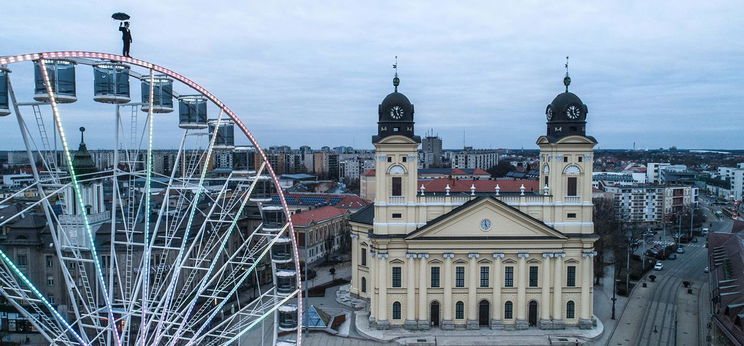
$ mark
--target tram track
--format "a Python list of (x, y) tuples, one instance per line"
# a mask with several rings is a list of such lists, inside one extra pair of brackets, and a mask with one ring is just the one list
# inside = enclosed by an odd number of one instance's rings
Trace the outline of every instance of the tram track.
[[(683, 280), (680, 276), (689, 266), (697, 261), (699, 256), (699, 251), (690, 251), (689, 256), (684, 256), (684, 259), (678, 262), (663, 275), (661, 282), (657, 287), (643, 314), (642, 320), (644, 323), (640, 333), (633, 342), (638, 345), (664, 345), (669, 344), (669, 341), (675, 337), (676, 329), (675, 323), (677, 307), (676, 301), (678, 293), (679, 286)], [(660, 324), (655, 323), (658, 319), (662, 320)], [(667, 342), (662, 344), (662, 339)], [(669, 326), (666, 325), (669, 319)], [(666, 304), (662, 308), (661, 304)], [(658, 338), (653, 337), (657, 334)], [(663, 334), (666, 338), (662, 338)]]

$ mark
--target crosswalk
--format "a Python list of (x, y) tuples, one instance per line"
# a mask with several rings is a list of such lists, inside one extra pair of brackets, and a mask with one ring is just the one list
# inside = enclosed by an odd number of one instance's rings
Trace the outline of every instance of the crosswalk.
[[(660, 240), (654, 240), (649, 242), (649, 246), (652, 246), (657, 244), (665, 247), (666, 246), (672, 245), (676, 244), (672, 241)], [(699, 242), (698, 243), (694, 243), (682, 244), (683, 247), (686, 247), (701, 248), (705, 247), (705, 243)]]

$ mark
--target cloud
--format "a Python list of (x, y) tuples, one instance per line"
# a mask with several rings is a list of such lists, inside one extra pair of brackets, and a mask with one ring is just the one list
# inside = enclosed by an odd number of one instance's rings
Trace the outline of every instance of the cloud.
[[(263, 145), (320, 146), (350, 145), (368, 147), (377, 122), (377, 105), (391, 89), (393, 56), (400, 56), (401, 88), (415, 104), (418, 133), (431, 127), (443, 137), (445, 147), (456, 148), (465, 143), (478, 147), (530, 147), (545, 129), (544, 108), (562, 89), (564, 56), (571, 55), (572, 92), (577, 93), (590, 108), (588, 131), (605, 147), (630, 147), (634, 141), (641, 147), (742, 148), (737, 140), (744, 121), (740, 110), (744, 108), (744, 50), (738, 42), (744, 31), (740, 24), (744, 6), (735, 0), (714, 3), (687, 1), (665, 3), (633, 1), (595, 2), (466, 2), (382, 1), (370, 3), (328, 2), (250, 2), (210, 1), (208, 7), (202, 2), (176, 1), (106, 3), (38, 1), (4, 3), (4, 19), (0, 24), (0, 55), (51, 50), (120, 51), (120, 38), (110, 14), (121, 10), (132, 15), (133, 55), (166, 66), (204, 85), (240, 115)], [(99, 108), (82, 96), (70, 121), (92, 127), (108, 125), (99, 117), (85, 118)], [(177, 146), (179, 136), (173, 119), (173, 129), (161, 133), (163, 146)], [(90, 133), (91, 147), (106, 147), (111, 137), (100, 131)], [(17, 128), (0, 128), (6, 147), (16, 147)], [(31, 77), (31, 72), (13, 74), (17, 84)], [(89, 86), (81, 76), (78, 81), (81, 90)]]

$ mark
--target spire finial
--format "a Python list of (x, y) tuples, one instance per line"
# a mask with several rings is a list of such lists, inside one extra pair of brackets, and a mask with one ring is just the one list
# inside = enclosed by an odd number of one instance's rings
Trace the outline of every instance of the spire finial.
[(393, 67), (395, 71), (395, 75), (393, 80), (393, 84), (395, 88), (395, 92), (397, 92), (397, 88), (399, 85), (400, 81), (398, 77), (398, 58), (399, 57), (395, 56), (395, 64), (393, 64)]
[(569, 56), (567, 56), (565, 65), (566, 73), (563, 82), (566, 88), (566, 92), (568, 92), (568, 86), (570, 85), (571, 81), (571, 79), (569, 75), (569, 69), (568, 71), (569, 63)]
[(86, 127), (80, 127), (79, 129), (81, 133), (81, 144), (84, 144), (84, 133), (86, 129), (84, 128)]

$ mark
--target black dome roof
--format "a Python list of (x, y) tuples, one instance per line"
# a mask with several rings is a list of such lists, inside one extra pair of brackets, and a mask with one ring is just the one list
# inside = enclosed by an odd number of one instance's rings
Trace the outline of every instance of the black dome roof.
[(555, 97), (551, 103), (551, 107), (556, 110), (564, 109), (572, 104), (584, 105), (580, 98), (576, 95), (570, 92), (565, 92), (560, 94)]
[(413, 114), (413, 107), (409, 99), (403, 94), (396, 91), (389, 94), (384, 98), (379, 107), (379, 112), (381, 116), (391, 108), (396, 105), (402, 107), (407, 114)]

